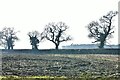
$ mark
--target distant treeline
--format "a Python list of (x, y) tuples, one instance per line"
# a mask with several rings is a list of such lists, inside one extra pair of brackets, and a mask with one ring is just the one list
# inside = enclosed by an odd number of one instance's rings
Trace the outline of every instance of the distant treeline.
[(120, 49), (61, 49), (57, 50), (53, 49), (43, 49), (39, 50), (25, 49), (17, 49), (11, 50), (1, 49), (1, 52), (4, 53), (17, 53), (21, 54), (24, 53), (22, 54), (26, 53), (30, 54), (28, 53), (33, 54), (118, 54), (119, 56), (120, 52)]

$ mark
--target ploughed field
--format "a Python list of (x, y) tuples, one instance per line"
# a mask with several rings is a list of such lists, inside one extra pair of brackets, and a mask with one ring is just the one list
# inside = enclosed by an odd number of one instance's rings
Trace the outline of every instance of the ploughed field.
[(108, 76), (108, 77), (112, 76), (114, 77), (119, 75), (118, 72), (118, 55), (108, 54), (38, 54), (20, 53), (3, 53), (2, 56), (2, 75), (5, 76), (13, 75), (16, 76), (57, 76), (74, 77), (80, 77), (85, 75), (86, 76), (99, 77), (104, 76)]

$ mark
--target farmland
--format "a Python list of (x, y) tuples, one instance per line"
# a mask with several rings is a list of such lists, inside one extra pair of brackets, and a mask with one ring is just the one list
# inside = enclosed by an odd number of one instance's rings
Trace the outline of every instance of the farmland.
[(118, 55), (110, 54), (46, 54), (39, 54), (21, 53), (3, 53), (2, 56), (2, 76), (19, 76), (23, 77), (30, 76), (42, 76), (59, 77), (75, 78), (90, 77), (94, 77), (92, 78), (101, 77), (117, 77), (119, 76), (118, 69)]

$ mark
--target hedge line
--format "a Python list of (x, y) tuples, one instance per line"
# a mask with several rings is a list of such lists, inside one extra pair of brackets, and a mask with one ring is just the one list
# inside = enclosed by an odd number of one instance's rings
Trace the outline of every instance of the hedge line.
[(1, 52), (4, 53), (30, 53), (43, 54), (118, 54), (119, 56), (120, 52), (120, 49), (61, 49), (57, 50), (53, 49), (44, 49), (38, 50), (24, 49), (19, 49), (9, 50), (1, 49)]

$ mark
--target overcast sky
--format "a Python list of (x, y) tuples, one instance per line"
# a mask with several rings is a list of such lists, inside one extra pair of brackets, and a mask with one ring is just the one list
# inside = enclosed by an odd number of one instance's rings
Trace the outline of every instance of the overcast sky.
[[(97, 20), (104, 15), (106, 15), (110, 10), (117, 11), (118, 9), (118, 1), (120, 0), (0, 0), (0, 30), (4, 27), (14, 27), (16, 31), (21, 31), (17, 34), (20, 39), (20, 40), (16, 42), (15, 48), (31, 48), (29, 41), (29, 37), (27, 35), (28, 32), (31, 31), (36, 30), (40, 32), (42, 32), (44, 29), (45, 25), (46, 25), (50, 22), (57, 22), (61, 21), (66, 23), (69, 27), (67, 34), (72, 36), (73, 40), (71, 41), (65, 42), (60, 45), (60, 49), (61, 47), (61, 46), (73, 44), (91, 44), (92, 41), (94, 41), (94, 39), (90, 39), (87, 37), (88, 33), (88, 31), (86, 27), (84, 27), (92, 21)], [(113, 21), (114, 21), (113, 25), (115, 25), (115, 29), (114, 38), (110, 39), (108, 42), (111, 44), (117, 44), (118, 42), (118, 16), (116, 16)], [(39, 49), (54, 48), (54, 44), (48, 41), (44, 41), (39, 44)]]

